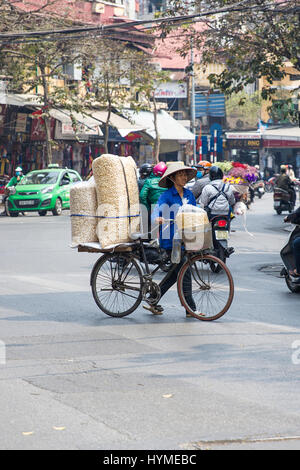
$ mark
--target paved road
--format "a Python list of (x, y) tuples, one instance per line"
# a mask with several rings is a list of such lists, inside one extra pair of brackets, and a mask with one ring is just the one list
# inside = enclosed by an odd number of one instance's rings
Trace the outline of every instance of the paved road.
[(232, 243), (237, 252), (228, 260), (235, 282), (235, 299), (229, 312), (217, 322), (204, 322), (185, 318), (185, 313), (179, 305), (175, 288), (166, 295), (163, 301), (165, 312), (162, 317), (153, 317), (141, 307), (131, 315), (122, 319), (112, 319), (99, 310), (93, 300), (89, 284), (89, 276), (97, 255), (78, 252), (70, 248), (70, 222), (67, 212), (62, 217), (27, 215), (23, 218), (0, 218), (0, 350), (3, 362), (0, 366), (0, 391), (2, 401), (0, 415), (0, 449), (300, 449), (299, 373), (300, 369), (300, 295), (292, 295), (278, 276), (279, 251), (289, 236), (282, 217), (273, 212), (271, 194), (261, 200), (257, 200), (247, 215), (246, 226), (251, 235), (245, 231), (242, 219), (238, 218), (233, 223)]

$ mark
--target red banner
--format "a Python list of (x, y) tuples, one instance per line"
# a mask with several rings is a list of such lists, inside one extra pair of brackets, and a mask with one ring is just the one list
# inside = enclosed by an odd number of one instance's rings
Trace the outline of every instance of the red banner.
[(126, 140), (130, 142), (131, 142), (139, 138), (141, 138), (141, 135), (140, 134), (135, 132), (132, 132), (130, 133), (126, 136), (125, 137)]
[[(45, 141), (46, 139), (46, 132), (44, 122), (42, 119), (38, 118), (36, 119), (32, 119), (31, 132), (31, 141)], [(55, 121), (55, 119), (51, 118), (50, 125), (51, 128), (50, 133), (51, 139), (55, 138), (54, 137)]]

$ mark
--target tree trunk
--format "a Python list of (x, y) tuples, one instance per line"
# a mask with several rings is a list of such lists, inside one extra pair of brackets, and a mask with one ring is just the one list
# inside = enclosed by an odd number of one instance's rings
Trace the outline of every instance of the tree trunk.
[(154, 162), (157, 163), (159, 162), (160, 144), (160, 137), (158, 129), (157, 116), (158, 111), (157, 109), (156, 100), (154, 96), (153, 95), (154, 115), (154, 123), (155, 135), (154, 150), (153, 154)]
[(105, 123), (105, 127), (104, 144), (104, 148), (106, 153), (108, 153), (108, 147), (109, 129), (109, 124), (111, 113), (111, 105), (109, 102), (108, 107), (108, 111), (107, 118)]
[(52, 163), (52, 156), (51, 137), (51, 118), (50, 118), (47, 116), (45, 116), (44, 119), (45, 123), (46, 137), (46, 154), (47, 152), (46, 158), (46, 162), (47, 166)]
[[(51, 134), (51, 118), (47, 115), (44, 118), (46, 138), (46, 162), (47, 166), (52, 163), (52, 157)], [(44, 109), (47, 114), (48, 110), (49, 106), (48, 91), (48, 83), (45, 75), (46, 73), (46, 67), (39, 64), (39, 67), (41, 72), (43, 88), (44, 102)]]

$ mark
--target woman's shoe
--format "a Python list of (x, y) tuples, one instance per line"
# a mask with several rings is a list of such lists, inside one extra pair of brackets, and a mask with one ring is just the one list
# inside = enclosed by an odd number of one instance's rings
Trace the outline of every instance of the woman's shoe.
[(143, 308), (149, 311), (154, 315), (162, 315), (164, 310), (162, 306), (158, 305), (143, 305)]
[[(205, 314), (201, 312), (195, 311), (194, 313), (199, 316), (201, 317), (205, 317), (206, 316)], [(187, 310), (186, 312), (186, 318), (194, 317), (194, 315), (190, 314)]]

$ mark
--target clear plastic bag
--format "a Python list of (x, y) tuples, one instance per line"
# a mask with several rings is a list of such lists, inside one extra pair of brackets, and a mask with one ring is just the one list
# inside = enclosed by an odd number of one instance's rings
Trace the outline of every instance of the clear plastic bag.
[(179, 264), (181, 260), (181, 255), (182, 239), (180, 234), (177, 230), (174, 235), (172, 243), (171, 262), (174, 264)]
[(193, 206), (184, 200), (181, 208), (179, 209), (175, 220), (177, 225), (178, 231), (181, 235), (182, 240), (184, 243), (186, 250), (191, 251), (195, 251), (211, 249), (213, 245), (212, 238), (212, 229), (206, 211), (197, 206)]
[(189, 204), (187, 200), (183, 199), (183, 204), (179, 209), (176, 216), (176, 223), (179, 231), (186, 229), (190, 229), (194, 230), (205, 225), (209, 223), (209, 220), (206, 211), (200, 207)]

